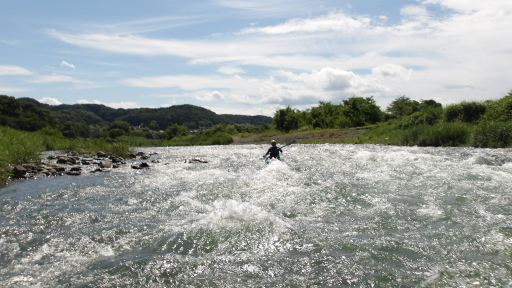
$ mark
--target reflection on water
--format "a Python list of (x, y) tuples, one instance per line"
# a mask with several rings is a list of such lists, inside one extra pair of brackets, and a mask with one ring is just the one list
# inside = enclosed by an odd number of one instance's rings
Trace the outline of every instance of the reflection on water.
[[(509, 150), (497, 149), (391, 147), (367, 145), (294, 145), (284, 148), (285, 160), (266, 164), (260, 157), (268, 147), (256, 145), (233, 146), (146, 148), (144, 152), (156, 152), (160, 161), (147, 170), (131, 170), (130, 165), (108, 173), (73, 177), (67, 176), (18, 182), (0, 190), (0, 287), (34, 287), (76, 286), (80, 287), (145, 286), (234, 287), (271, 286), (420, 287), (509, 286), (512, 278), (512, 199), (512, 157)], [(208, 163), (184, 163), (186, 158), (204, 158)]]

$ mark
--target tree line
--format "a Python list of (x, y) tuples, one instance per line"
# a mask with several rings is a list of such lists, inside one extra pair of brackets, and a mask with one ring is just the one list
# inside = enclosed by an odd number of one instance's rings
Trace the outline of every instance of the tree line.
[(100, 104), (77, 104), (71, 105), (63, 104), (54, 106), (41, 103), (34, 99), (28, 98), (17, 98), (0, 94), (0, 125), (13, 128), (19, 130), (32, 132), (47, 127), (59, 130), (66, 138), (104, 138), (109, 137), (113, 139), (123, 136), (145, 137), (149, 139), (168, 139), (176, 134), (176, 126), (180, 126), (180, 135), (185, 133), (182, 131), (201, 130), (217, 125), (232, 126), (241, 131), (254, 130), (261, 125), (265, 127), (271, 124), (273, 118), (265, 116), (251, 116), (226, 114), (220, 115), (204, 108), (192, 105), (179, 105), (162, 108), (114, 109)]
[(296, 130), (325, 129), (334, 129), (367, 126), (371, 125), (372, 129), (357, 141), (361, 143), (380, 143), (398, 145), (438, 146), (466, 146), (500, 148), (512, 146), (512, 91), (506, 96), (498, 100), (476, 101), (466, 101), (445, 106), (433, 100), (413, 100), (405, 96), (398, 97), (387, 106), (384, 112), (375, 103), (374, 98), (352, 97), (337, 104), (333, 104), (329, 102), (320, 102), (318, 106), (302, 111), (289, 107), (276, 111), (273, 118), (276, 128), (285, 132)]

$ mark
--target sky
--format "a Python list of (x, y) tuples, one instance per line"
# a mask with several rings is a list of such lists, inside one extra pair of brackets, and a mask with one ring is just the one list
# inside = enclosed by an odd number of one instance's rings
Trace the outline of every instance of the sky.
[(395, 99), (403, 95), (416, 101), (432, 99), (444, 105), (470, 101), (496, 100), (506, 96), (512, 89), (512, 0), (290, 0), (204, 0), (184, 1), (162, 0), (96, 0), (80, 1), (58, 0), (0, 0), (0, 95), (32, 98), (51, 105), (83, 103), (99, 103), (115, 108), (164, 107), (185, 104), (201, 106), (220, 114), (260, 115), (273, 116), (276, 111), (288, 106), (303, 111), (324, 102), (338, 104), (351, 97), (372, 97), (383, 111)]

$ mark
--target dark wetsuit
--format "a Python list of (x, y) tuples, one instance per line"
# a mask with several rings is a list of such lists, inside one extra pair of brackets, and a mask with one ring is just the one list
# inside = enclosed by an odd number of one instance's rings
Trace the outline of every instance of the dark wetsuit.
[(279, 152), (283, 153), (282, 152), (281, 148), (280, 148), (276, 146), (273, 146), (269, 148), (267, 152), (264, 156), (270, 155), (269, 158), (275, 158), (280, 159)]

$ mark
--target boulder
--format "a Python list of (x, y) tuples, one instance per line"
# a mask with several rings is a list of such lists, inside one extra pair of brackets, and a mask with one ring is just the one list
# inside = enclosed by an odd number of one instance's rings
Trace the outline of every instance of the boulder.
[(18, 165), (13, 168), (14, 177), (15, 176), (17, 178), (23, 178), (25, 177), (27, 173), (27, 169), (24, 167), (20, 165)]
[(98, 165), (101, 168), (111, 168), (112, 166), (111, 162), (106, 160), (101, 160)]
[(105, 158), (109, 156), (104, 152), (102, 151), (98, 151), (96, 155), (97, 155), (97, 157)]
[(148, 163), (144, 162), (142, 163), (141, 163), (137, 165), (132, 165), (131, 168), (134, 169), (141, 169), (148, 168), (150, 167)]

